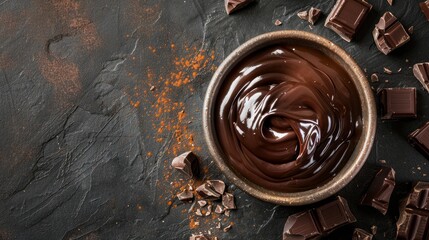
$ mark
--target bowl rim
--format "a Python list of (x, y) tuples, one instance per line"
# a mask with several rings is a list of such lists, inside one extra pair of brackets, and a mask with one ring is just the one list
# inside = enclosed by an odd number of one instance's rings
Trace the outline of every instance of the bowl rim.
[[(325, 38), (315, 34), (307, 32), (295, 30), (282, 30), (259, 35), (247, 41), (232, 52), (220, 65), (212, 77), (207, 89), (204, 101), (202, 118), (205, 141), (209, 151), (220, 171), (236, 186), (252, 196), (264, 201), (282, 205), (295, 206), (304, 205), (320, 201), (335, 194), (350, 182), (357, 174), (364, 164), (371, 151), (376, 130), (376, 110), (374, 97), (365, 74), (359, 66), (347, 52), (337, 45)], [(237, 62), (241, 61), (247, 55), (259, 49), (282, 41), (299, 41), (304, 43), (309, 43), (315, 46), (310, 46), (320, 50), (335, 60), (347, 71), (354, 83), (360, 98), (362, 109), (362, 129), (361, 136), (350, 158), (355, 160), (353, 161), (348, 160), (338, 174), (322, 186), (301, 192), (289, 193), (280, 192), (266, 189), (240, 176), (233, 171), (223, 159), (222, 152), (217, 140), (214, 123), (214, 105), (216, 101), (217, 93), (223, 82), (225, 76)]]

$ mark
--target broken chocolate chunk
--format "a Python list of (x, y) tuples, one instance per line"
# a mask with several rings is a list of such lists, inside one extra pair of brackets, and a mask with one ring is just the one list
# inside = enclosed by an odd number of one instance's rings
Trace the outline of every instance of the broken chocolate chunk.
[(196, 190), (198, 194), (204, 198), (209, 199), (218, 199), (221, 197), (225, 190), (225, 184), (223, 181), (219, 180), (207, 180), (204, 184), (200, 185)]
[(198, 160), (196, 156), (190, 151), (188, 151), (174, 158), (171, 165), (176, 169), (180, 171), (185, 175), (190, 178), (192, 178), (197, 175), (198, 175)]
[(372, 5), (363, 0), (337, 0), (337, 1), (327, 18), (325, 23), (325, 27), (329, 28), (335, 32), (341, 37), (348, 42), (352, 40), (362, 23), (365, 19), (372, 8)]
[(337, 228), (356, 221), (356, 219), (351, 212), (345, 199), (339, 196), (338, 195), (337, 199), (322, 206), (317, 208), (295, 214), (289, 216), (285, 224), (283, 232), (283, 240), (302, 239), (314, 239), (328, 234)]
[(426, 90), (427, 91), (429, 92), (429, 62), (426, 62), (422, 63), (418, 63), (413, 66), (413, 72), (414, 76), (418, 79)]
[(393, 0), (387, 0), (388, 3), (391, 7), (393, 4)]
[(374, 73), (371, 75), (371, 82), (378, 82), (379, 80), (378, 75)]
[(209, 239), (202, 234), (200, 234), (196, 235), (192, 234), (189, 239), (190, 240), (207, 240)]
[(388, 167), (382, 167), (378, 172), (374, 178), (371, 184), (366, 193), (363, 197), (361, 203), (363, 205), (371, 206), (379, 211), (384, 215), (386, 214), (389, 206), (390, 198), (395, 186), (395, 172), (392, 168)]
[(352, 238), (352, 240), (372, 240), (373, 236), (373, 235), (369, 233), (364, 230), (359, 228), (355, 228)]
[(243, 8), (255, 0), (225, 0), (225, 6), (227, 14), (230, 14), (234, 12)]
[(424, 2), (420, 2), (419, 5), (421, 9), (421, 10), (424, 14), (427, 20), (429, 21), (429, 0), (428, 0)]
[(429, 228), (427, 227), (429, 222), (429, 214), (428, 210), (429, 202), (429, 182), (419, 182), (414, 186), (413, 191), (401, 205), (400, 208), (400, 214), (399, 218), (397, 222), (397, 240), (406, 239), (427, 239), (429, 232)]
[(319, 18), (322, 12), (320, 11), (322, 10), (313, 7), (312, 6), (308, 12), (308, 22), (313, 25), (314, 25)]
[(415, 88), (386, 88), (381, 90), (380, 95), (380, 100), (382, 111), (382, 119), (389, 119), (412, 118), (416, 118), (417, 116), (416, 98), (417, 96)]
[(188, 201), (193, 199), (194, 197), (193, 193), (190, 191), (186, 189), (184, 191), (179, 194), (177, 194), (177, 198), (181, 201)]
[(375, 43), (377, 47), (383, 54), (387, 55), (387, 54), (403, 45), (411, 39), (409, 35), (403, 26), (391, 12), (386, 12), (380, 19), (376, 25), (373, 31), (373, 36)]
[(409, 135), (409, 140), (412, 146), (416, 148), (418, 150), (424, 155), (428, 158), (429, 158), (429, 122), (425, 124), (420, 128), (416, 130)]
[(229, 193), (224, 193), (222, 196), (222, 205), (227, 209), (236, 209), (236, 206), (234, 200), (234, 195)]

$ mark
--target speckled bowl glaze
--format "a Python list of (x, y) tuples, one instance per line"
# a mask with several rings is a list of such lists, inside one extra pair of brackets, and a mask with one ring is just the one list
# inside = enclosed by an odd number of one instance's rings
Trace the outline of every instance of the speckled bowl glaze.
[[(239, 47), (228, 56), (219, 67), (213, 76), (207, 90), (204, 103), (203, 119), (204, 133), (208, 148), (215, 162), (222, 172), (231, 182), (244, 191), (253, 196), (264, 201), (282, 205), (288, 205), (292, 206), (309, 204), (319, 201), (335, 194), (352, 180), (360, 170), (367, 158), (371, 150), (373, 143), (376, 130), (376, 108), (374, 98), (368, 82), (362, 70), (352, 58), (352, 57), (341, 48), (325, 38), (311, 33), (300, 31), (292, 31), (287, 30), (262, 34), (250, 40)], [(218, 143), (214, 121), (214, 108), (218, 92), (225, 78), (234, 66), (248, 55), (262, 48), (277, 43), (296, 44), (318, 49), (336, 61), (347, 71), (354, 83), (360, 98), (362, 109), (362, 131), (361, 136), (352, 154), (347, 162), (340, 172), (328, 182), (322, 186), (305, 191), (291, 193), (279, 192), (266, 189), (248, 180), (235, 171), (226, 163), (224, 155)]]

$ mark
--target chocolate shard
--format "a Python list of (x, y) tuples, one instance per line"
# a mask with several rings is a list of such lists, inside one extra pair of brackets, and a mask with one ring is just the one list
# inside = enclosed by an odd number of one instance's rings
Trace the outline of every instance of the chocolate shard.
[(301, 11), (297, 13), (297, 15), (300, 19), (305, 20), (307, 21), (309, 16), (308, 15), (308, 11)]
[(391, 119), (410, 118), (416, 118), (417, 116), (416, 97), (417, 99), (416, 88), (386, 88), (381, 90), (380, 95), (380, 100), (382, 111), (382, 117), (380, 118), (387, 120)]
[(347, 201), (338, 195), (337, 199), (320, 207), (316, 209), (317, 216), (321, 227), (322, 232), (329, 233), (338, 228), (347, 224), (351, 223), (356, 222), (356, 219), (350, 210)]
[(200, 207), (203, 207), (207, 205), (207, 201), (203, 200), (199, 200), (198, 203)]
[(179, 194), (177, 194), (177, 198), (182, 201), (188, 201), (193, 199), (194, 197), (193, 193), (190, 191), (186, 189), (184, 191)]
[(373, 207), (379, 211), (384, 215), (386, 214), (389, 206), (390, 198), (395, 186), (395, 172), (392, 168), (388, 167), (382, 167), (378, 172), (374, 178), (370, 186), (367, 191), (364, 195), (361, 201), (361, 204)]
[(286, 221), (283, 232), (283, 240), (302, 239), (316, 239), (322, 236), (328, 235), (328, 234), (336, 229), (345, 225), (356, 221), (356, 219), (349, 208), (346, 200), (339, 196), (335, 200), (317, 208), (291, 215)]
[(426, 90), (427, 91), (429, 92), (429, 62), (426, 62), (422, 63), (418, 63), (413, 66), (413, 72), (414, 76), (418, 79)]
[(255, 0), (225, 0), (225, 7), (227, 14), (230, 14), (239, 10), (243, 8)]
[(224, 213), (225, 209), (222, 205), (217, 205), (215, 209), (215, 213), (220, 214)]
[(373, 235), (369, 233), (364, 230), (359, 228), (355, 228), (352, 238), (352, 240), (372, 240), (373, 236)]
[(196, 235), (192, 234), (189, 239), (190, 240), (209, 240), (205, 235), (201, 234)]
[(380, 19), (378, 23), (376, 24), (372, 34), (377, 47), (382, 53), (386, 55), (408, 42), (411, 38), (403, 26), (391, 12), (386, 12)]
[(313, 25), (314, 25), (321, 15), (321, 10), (313, 7), (312, 6), (308, 12), (308, 22)]
[(429, 182), (418, 182), (414, 187), (412, 192), (407, 198), (400, 206), (400, 214), (399, 218), (397, 222), (397, 240), (408, 239), (427, 239), (429, 232), (429, 213), (428, 209), (429, 195)]
[(183, 153), (172, 160), (172, 167), (173, 167), (181, 172), (189, 178), (194, 178), (192, 177), (197, 176), (199, 171), (198, 166), (198, 160), (194, 153), (190, 151)]
[(198, 194), (204, 198), (209, 199), (218, 199), (221, 197), (225, 190), (225, 184), (223, 181), (219, 180), (207, 180), (206, 182), (199, 186), (196, 190)]
[(304, 239), (309, 239), (318, 237), (322, 234), (317, 225), (316, 220), (313, 215), (313, 209), (308, 211), (302, 212), (289, 216), (286, 221), (283, 232), (283, 240)]
[(429, 0), (428, 0), (424, 2), (420, 2), (419, 5), (421, 9), (421, 10), (424, 14), (427, 20), (429, 21)]
[(224, 193), (222, 196), (222, 205), (227, 209), (236, 209), (236, 207), (234, 199), (234, 195), (229, 193)]
[(429, 122), (425, 124), (420, 128), (416, 130), (409, 135), (409, 140), (410, 144), (418, 150), (429, 159)]
[(325, 27), (329, 28), (335, 32), (346, 41), (349, 42), (353, 39), (356, 33), (372, 8), (372, 5), (363, 0), (337, 0), (337, 1), (327, 18), (325, 22)]

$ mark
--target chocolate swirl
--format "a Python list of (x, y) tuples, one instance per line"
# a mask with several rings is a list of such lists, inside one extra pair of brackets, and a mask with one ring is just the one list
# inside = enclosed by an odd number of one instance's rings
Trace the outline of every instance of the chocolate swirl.
[(216, 100), (216, 129), (221, 147), (230, 165), (239, 173), (254, 183), (269, 189), (285, 192), (294, 192), (307, 190), (321, 185), (331, 179), (344, 165), (351, 154), (360, 135), (361, 123), (361, 108), (358, 94), (354, 85), (346, 71), (336, 62), (318, 50), (299, 46), (283, 46), (277, 45), (256, 52), (248, 56), (230, 71), (222, 85)]

